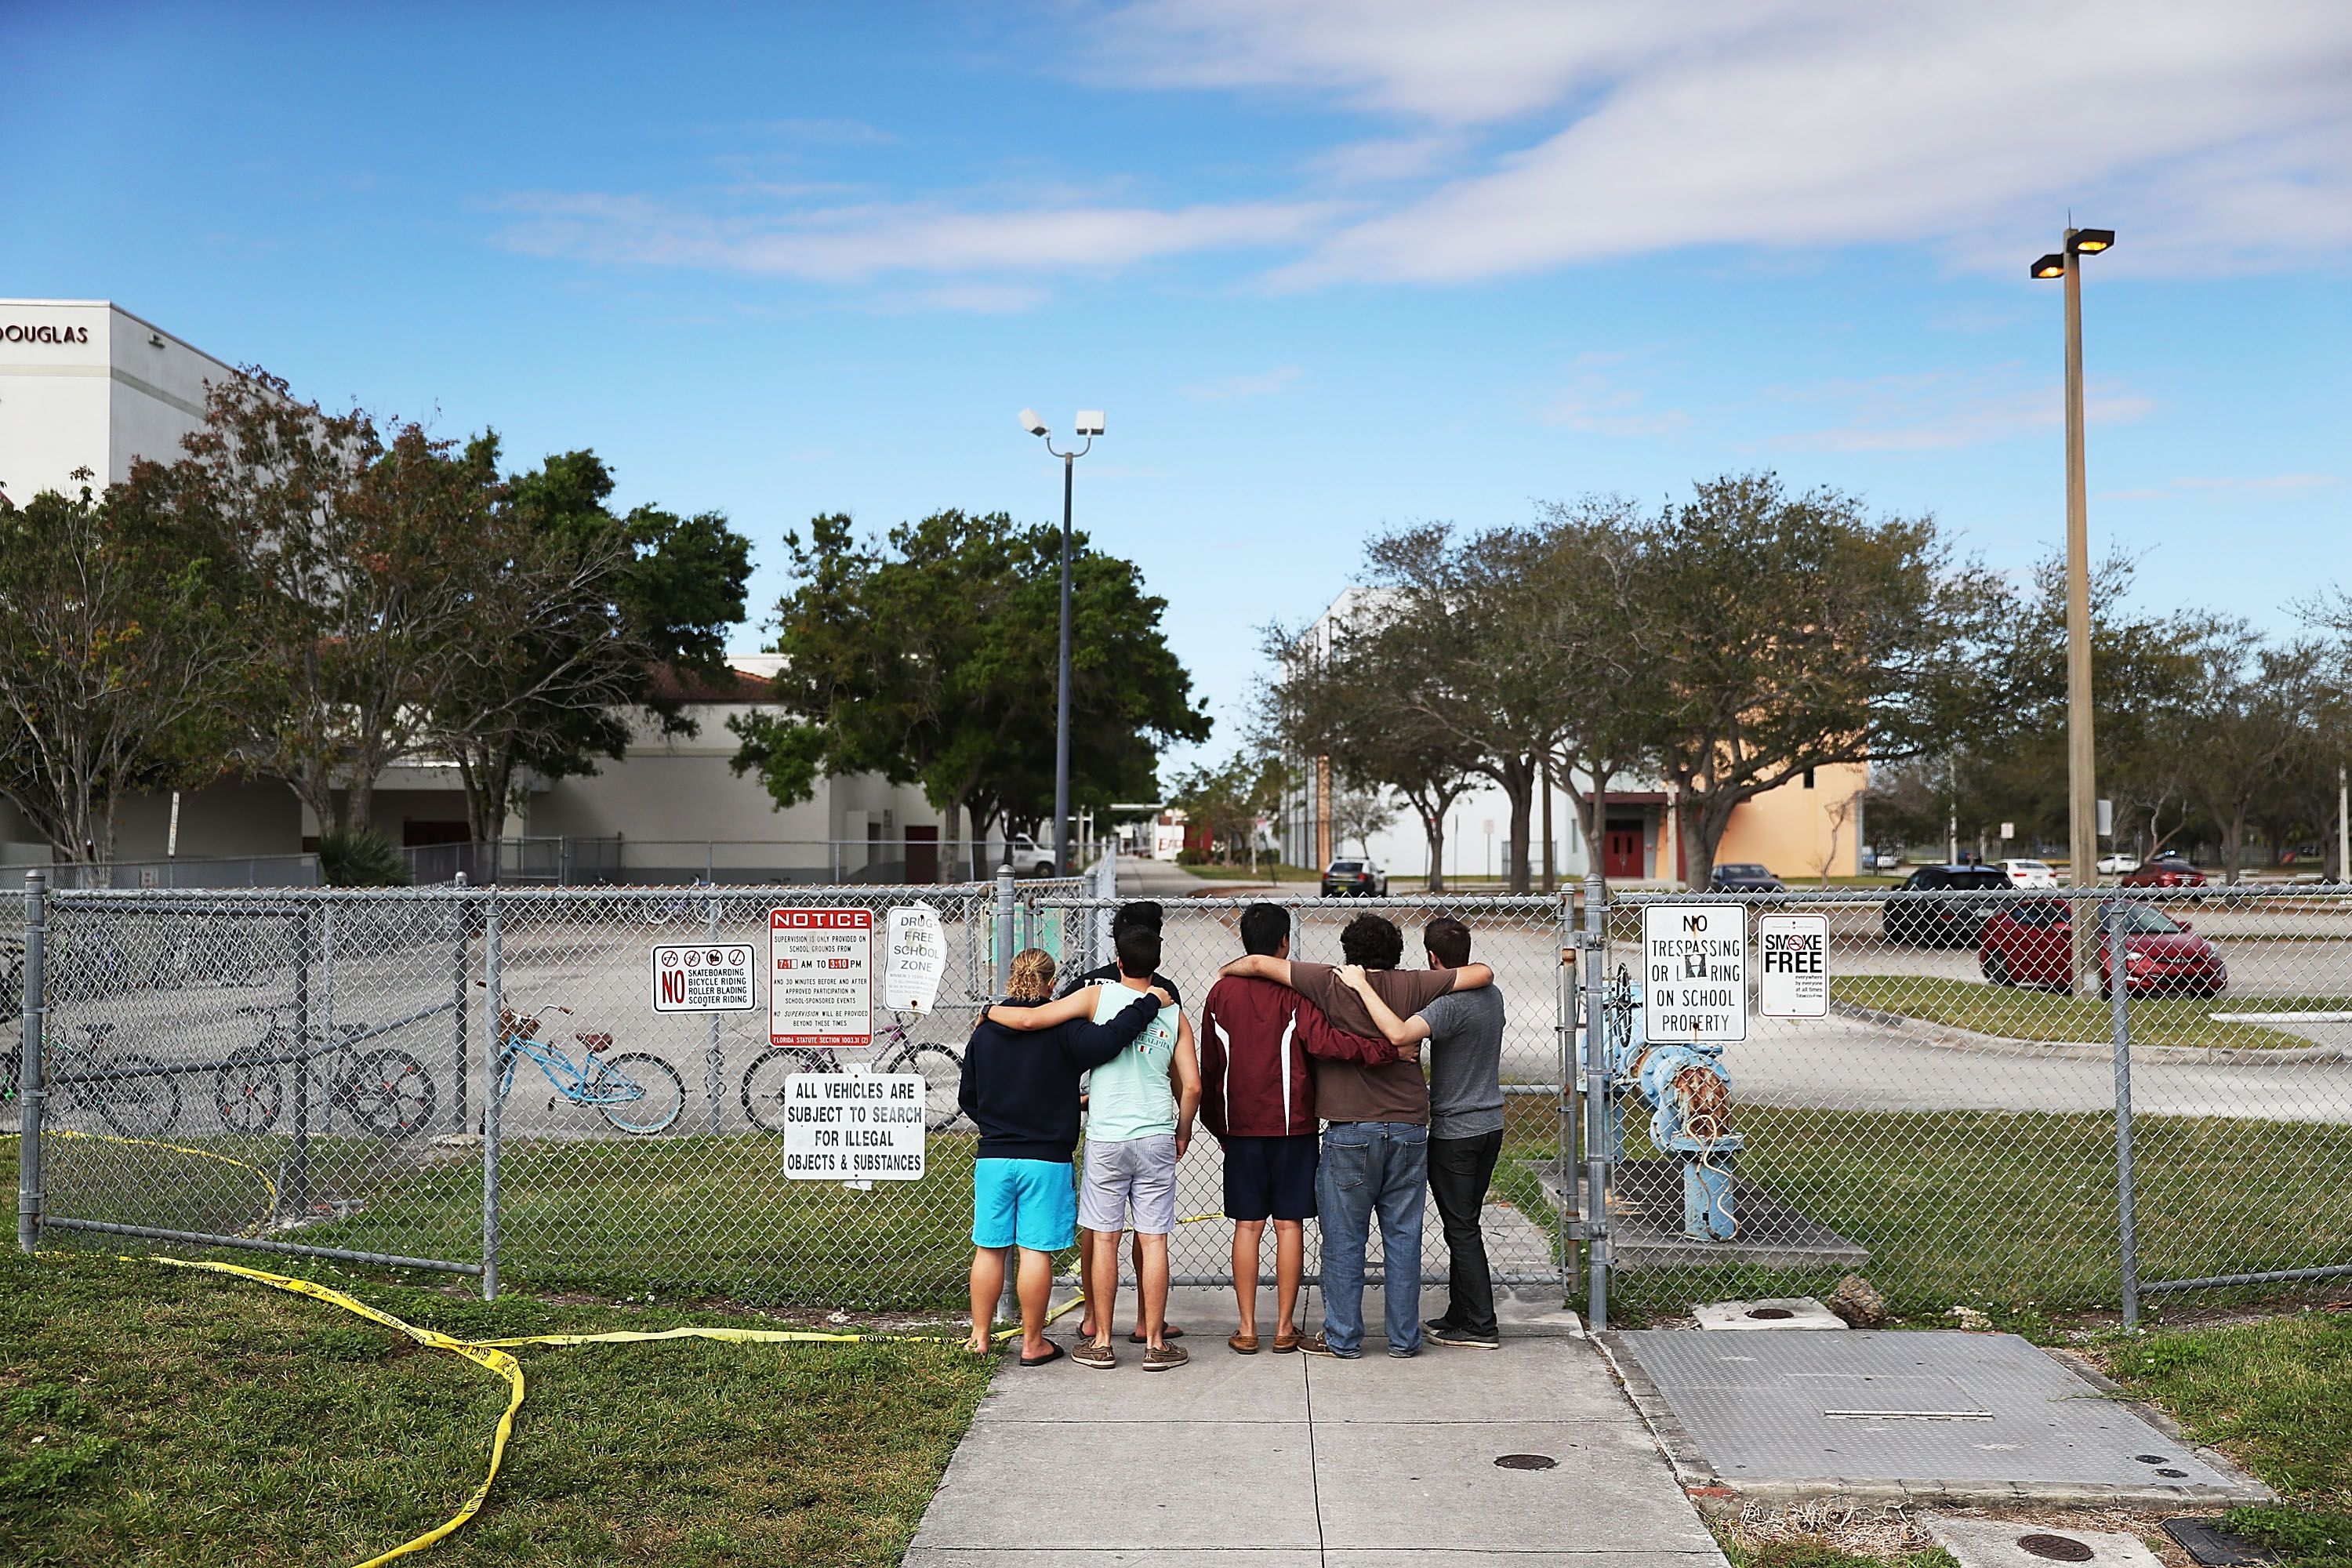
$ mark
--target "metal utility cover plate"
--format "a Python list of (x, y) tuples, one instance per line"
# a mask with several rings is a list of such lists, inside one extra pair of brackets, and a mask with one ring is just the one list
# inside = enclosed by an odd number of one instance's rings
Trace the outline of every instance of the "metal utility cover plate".
[(2161, 1561), (2141, 1540), (2125, 1533), (2060, 1529), (2013, 1520), (1932, 1518), (1926, 1521), (1929, 1533), (1966, 1568), (2162, 1568)]
[(1717, 1475), (1728, 1483), (1849, 1479), (1956, 1486), (2004, 1484), (2241, 1489), (2176, 1441), (2018, 1336), (1943, 1331), (1852, 1331), (1846, 1333), (1726, 1334), (1677, 1331), (1637, 1331), (1619, 1336)]

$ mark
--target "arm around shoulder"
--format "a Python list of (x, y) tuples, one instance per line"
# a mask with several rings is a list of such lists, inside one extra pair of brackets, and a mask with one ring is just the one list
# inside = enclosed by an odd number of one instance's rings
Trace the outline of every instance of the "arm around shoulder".
[(1451, 990), (1456, 992), (1476, 989), (1491, 985), (1496, 978), (1491, 967), (1482, 963), (1473, 963), (1450, 971), (1454, 977)]

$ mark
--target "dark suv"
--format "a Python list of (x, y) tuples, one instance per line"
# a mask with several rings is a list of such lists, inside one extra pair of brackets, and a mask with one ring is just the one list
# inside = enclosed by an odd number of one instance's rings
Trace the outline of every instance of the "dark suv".
[(1889, 898), (1884, 907), (1882, 930), (1889, 943), (1937, 946), (1975, 946), (1984, 923), (2002, 900), (1983, 896), (2011, 889), (2008, 875), (1997, 867), (1968, 865), (1928, 866), (1914, 871), (1895, 891), (1907, 897)]
[(1384, 871), (1370, 859), (1337, 858), (1327, 866), (1321, 879), (1320, 892), (1323, 897), (1348, 896), (1387, 897), (1389, 881)]
[(1743, 893), (1776, 893), (1786, 891), (1783, 882), (1765, 866), (1758, 863), (1725, 863), (1714, 867), (1707, 888), (1709, 891)]

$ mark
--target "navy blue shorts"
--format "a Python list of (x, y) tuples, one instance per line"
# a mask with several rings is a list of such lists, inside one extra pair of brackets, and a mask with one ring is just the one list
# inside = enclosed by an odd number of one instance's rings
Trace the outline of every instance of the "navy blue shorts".
[(1315, 1217), (1318, 1139), (1314, 1133), (1275, 1137), (1231, 1137), (1223, 1140), (1223, 1205), (1226, 1216), (1238, 1221), (1303, 1220)]

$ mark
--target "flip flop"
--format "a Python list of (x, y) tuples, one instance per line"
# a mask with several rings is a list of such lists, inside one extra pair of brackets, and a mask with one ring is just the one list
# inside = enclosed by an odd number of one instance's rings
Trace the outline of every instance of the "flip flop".
[(1060, 1345), (1050, 1342), (1047, 1353), (1033, 1358), (1024, 1354), (1020, 1357), (1020, 1364), (1024, 1367), (1043, 1366), (1063, 1358), (1066, 1352)]

